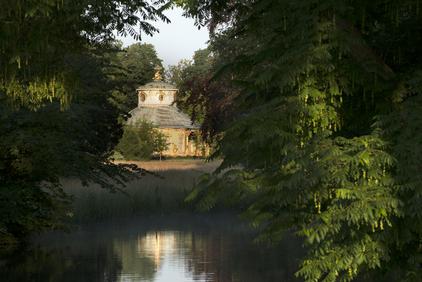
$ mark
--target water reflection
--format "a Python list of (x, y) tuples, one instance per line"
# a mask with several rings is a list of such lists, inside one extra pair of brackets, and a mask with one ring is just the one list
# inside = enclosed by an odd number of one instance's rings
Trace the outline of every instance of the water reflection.
[(78, 281), (82, 282), (103, 281), (118, 281), (122, 269), (120, 261), (115, 259), (113, 249), (105, 245), (103, 246), (97, 246), (91, 249), (85, 248), (80, 248), (76, 249), (72, 248), (64, 247), (62, 249), (48, 250), (42, 247), (37, 247), (30, 250), (25, 250), (22, 254), (22, 250), (9, 257), (7, 261), (3, 260), (0, 266), (0, 281), (44, 281), (56, 281), (71, 282)]
[(243, 224), (232, 216), (223, 215), (217, 216), (177, 216), (162, 218), (160, 217), (99, 225), (86, 227), (70, 234), (57, 233), (37, 238), (32, 248), (12, 254), (0, 260), (1, 281), (128, 281), (163, 281), (167, 282), (210, 281), (220, 282), (231, 281), (295, 281), (294, 276), (301, 248), (299, 243), (289, 237), (284, 244), (276, 247), (254, 244), (252, 241), (255, 235)]

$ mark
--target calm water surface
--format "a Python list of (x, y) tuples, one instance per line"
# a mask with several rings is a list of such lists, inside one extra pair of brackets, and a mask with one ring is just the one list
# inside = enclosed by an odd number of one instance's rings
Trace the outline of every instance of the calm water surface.
[(99, 224), (81, 227), (70, 233), (51, 233), (34, 239), (30, 247), (15, 252), (0, 260), (0, 281), (34, 282), (59, 281), (91, 281), (156, 281), (169, 282), (212, 281), (220, 282), (231, 281), (249, 282), (274, 281), (297, 281), (293, 274), (297, 268), (298, 260), (302, 252), (300, 243), (290, 237), (277, 247), (252, 242), (256, 235), (233, 215), (216, 215), (200, 216), (180, 215), (178, 216), (152, 217)]

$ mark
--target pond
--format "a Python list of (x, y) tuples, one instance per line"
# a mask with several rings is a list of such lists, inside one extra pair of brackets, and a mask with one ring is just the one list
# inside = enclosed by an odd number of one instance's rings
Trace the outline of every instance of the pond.
[(297, 281), (294, 276), (302, 252), (301, 243), (290, 237), (286, 237), (285, 241), (276, 246), (255, 242), (256, 234), (247, 225), (231, 214), (214, 214), (212, 215), (185, 215), (155, 216), (82, 226), (68, 233), (54, 232), (34, 238), (29, 246), (13, 253), (0, 261), (0, 281), (38, 282), (53, 281), (90, 281), (160, 281), (164, 282), (215, 281), (221, 282), (230, 281), (252, 282), (259, 281)]

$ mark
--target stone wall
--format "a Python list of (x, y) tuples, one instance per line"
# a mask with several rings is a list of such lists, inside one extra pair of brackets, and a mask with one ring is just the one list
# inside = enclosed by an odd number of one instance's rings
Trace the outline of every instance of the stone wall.
[(196, 144), (196, 138), (192, 138), (192, 135), (199, 134), (198, 130), (177, 129), (173, 128), (162, 128), (158, 129), (167, 136), (169, 145), (167, 150), (163, 152), (163, 156), (180, 157), (188, 157), (190, 156), (205, 157), (209, 155), (209, 147), (204, 143)]

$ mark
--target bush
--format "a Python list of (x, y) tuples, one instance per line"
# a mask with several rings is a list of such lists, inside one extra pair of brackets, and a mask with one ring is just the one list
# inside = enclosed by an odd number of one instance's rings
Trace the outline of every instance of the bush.
[(167, 136), (158, 130), (152, 123), (142, 120), (133, 125), (126, 125), (124, 128), (124, 132), (122, 137), (119, 143), (116, 147), (116, 152), (121, 154), (126, 160), (135, 160), (150, 159), (154, 154), (161, 155), (168, 147)]

